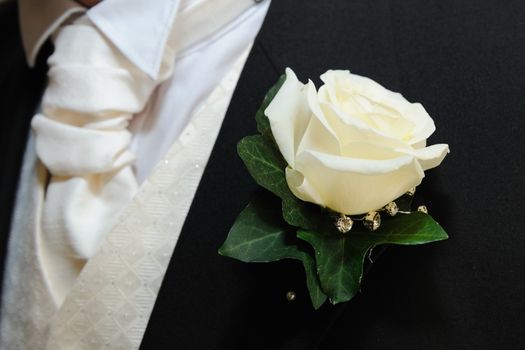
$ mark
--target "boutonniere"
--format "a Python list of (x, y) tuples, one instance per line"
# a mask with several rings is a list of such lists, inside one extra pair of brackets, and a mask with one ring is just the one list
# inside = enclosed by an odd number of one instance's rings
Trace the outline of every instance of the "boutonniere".
[(290, 68), (269, 91), (256, 115), (259, 134), (243, 138), (238, 144), (238, 153), (254, 180), (271, 194), (258, 196), (241, 212), (232, 227), (219, 253), (245, 262), (268, 262), (284, 259), (298, 259), (304, 265), (307, 285), (313, 306), (317, 309), (328, 299), (333, 305), (352, 299), (359, 289), (366, 255), (376, 246), (386, 244), (417, 245), (449, 238), (442, 228), (427, 212), (426, 207), (412, 208), (412, 195), (424, 176), (424, 171), (438, 166), (449, 151), (447, 144), (426, 145), (426, 140), (435, 130), (434, 122), (420, 103), (409, 103), (402, 95), (388, 90), (369, 78), (352, 74), (348, 71), (328, 71), (320, 77), (324, 85), (317, 90), (311, 80), (306, 84), (301, 83)]

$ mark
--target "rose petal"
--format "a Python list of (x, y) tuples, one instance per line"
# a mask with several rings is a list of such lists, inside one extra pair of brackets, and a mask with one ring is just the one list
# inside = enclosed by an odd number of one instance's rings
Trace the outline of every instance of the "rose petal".
[[(408, 155), (386, 160), (372, 160), (349, 158), (305, 151), (296, 158), (296, 171), (301, 173), (308, 180), (309, 186), (315, 189), (322, 200), (315, 203), (349, 215), (361, 214), (373, 210), (378, 209), (405, 193), (409, 188), (419, 185), (424, 174), (419, 164), (412, 156)], [(308, 201), (313, 200), (313, 195), (309, 199), (298, 197)], [(302, 193), (296, 188), (291, 191)]]
[(413, 150), (409, 150), (403, 149), (398, 152), (413, 155), (417, 159), (423, 170), (427, 170), (438, 166), (442, 162), (446, 155), (450, 152), (448, 144), (437, 144), (427, 147)]
[(361, 122), (347, 116), (338, 109), (337, 106), (329, 105), (323, 105), (324, 114), (332, 126), (337, 132), (340, 143), (344, 145), (354, 142), (365, 142), (392, 149), (397, 148), (411, 148), (406, 143), (401, 140), (391, 137)]
[(324, 114), (319, 103), (317, 92), (314, 85), (312, 81), (309, 80), (308, 84), (306, 86), (307, 99), (309, 107), (313, 114), (315, 118), (319, 120), (322, 125), (330, 135), (330, 136), (334, 141), (338, 139), (337, 133), (331, 126)]
[(409, 103), (398, 93), (393, 92), (385, 88), (370, 78), (351, 73), (347, 70), (329, 70), (321, 76), (321, 80), (327, 85), (333, 87), (339, 94), (332, 94), (329, 96), (334, 96), (346, 94), (366, 96), (367, 98), (376, 102), (387, 101), (386, 105), (392, 108), (402, 107), (403, 103)]
[(311, 115), (304, 90), (305, 85), (299, 82), (294, 72), (290, 68), (286, 68), (286, 79), (270, 104), (265, 110), (265, 114), (269, 119), (272, 133), (281, 152), (287, 163), (293, 167), (295, 162), (295, 152), (309, 121)]
[[(411, 103), (400, 94), (389, 90), (369, 78), (350, 73), (349, 71), (328, 71), (320, 77), (325, 84), (319, 90), (320, 100), (338, 106), (344, 106), (344, 100), (341, 96), (357, 95), (371, 101), (370, 105), (377, 105), (374, 107), (386, 110), (390, 109), (393, 117), (400, 117), (409, 121), (415, 126), (411, 137), (406, 141), (412, 145), (417, 144), (429, 137), (435, 130), (434, 122), (420, 103)], [(360, 98), (358, 105), (363, 106), (364, 101)], [(365, 120), (368, 116), (361, 116), (360, 120)], [(356, 114), (348, 116), (358, 118)], [(386, 116), (390, 113), (385, 112)], [(353, 106), (355, 112), (356, 106)], [(405, 133), (400, 130), (401, 134)]]
[(326, 154), (314, 151), (305, 151), (297, 158), (298, 164), (297, 170), (303, 165), (305, 159), (315, 159), (322, 164), (325, 168), (343, 172), (352, 172), (367, 175), (375, 175), (382, 174), (397, 170), (402, 167), (412, 162), (414, 157), (407, 155), (402, 155), (394, 158), (375, 160), (363, 159)]
[(341, 150), (340, 148), (341, 142), (337, 137), (337, 135), (324, 114), (317, 100), (317, 93), (313, 84), (310, 80), (306, 87), (307, 100), (312, 114), (307, 127), (296, 151), (296, 154), (300, 154), (304, 150), (313, 150), (325, 153), (340, 154)]
[[(352, 78), (361, 79), (366, 83), (374, 85), (373, 88), (381, 91), (383, 99), (376, 95), (376, 100), (371, 99), (370, 96), (361, 95), (355, 92), (362, 87), (351, 88), (338, 86), (334, 86), (326, 84), (321, 87), (318, 95), (324, 110), (329, 109), (333, 111), (331, 121), (340, 120), (349, 125), (353, 125), (362, 130), (366, 130), (377, 134), (378, 136), (401, 140), (405, 143), (411, 139), (413, 131), (416, 129), (416, 124), (408, 118), (406, 118), (397, 110), (408, 108), (410, 104), (405, 100), (399, 94), (390, 92), (367, 78), (351, 75)], [(334, 76), (339, 72), (332, 71), (326, 73), (325, 79), (328, 83), (336, 80)], [(346, 132), (340, 130), (338, 127), (334, 127), (339, 137)], [(346, 82), (345, 87), (352, 79), (346, 77)], [(348, 71), (340, 71), (341, 74), (345, 73), (349, 75)], [(347, 93), (340, 90), (347, 90)], [(328, 115), (328, 110), (324, 112)]]
[(387, 145), (382, 145), (374, 142), (358, 141), (350, 142), (344, 145), (342, 148), (341, 156), (346, 157), (359, 159), (376, 160), (387, 160), (400, 157), (406, 154), (397, 151)]
[(293, 194), (297, 197), (305, 201), (317, 204), (323, 205), (323, 199), (317, 191), (304, 176), (301, 172), (295, 170), (287, 166), (286, 171), (286, 179), (289, 187)]
[(426, 147), (427, 142), (425, 141), (427, 140), (423, 140), (421, 141), (420, 141), (411, 145), (413, 149), (418, 149)]
[(411, 139), (409, 142), (412, 145), (416, 145), (422, 141), (426, 140), (430, 136), (433, 134), (436, 128), (434, 122), (425, 109), (420, 103), (411, 103), (407, 107), (403, 112), (404, 116), (414, 122), (416, 126)]

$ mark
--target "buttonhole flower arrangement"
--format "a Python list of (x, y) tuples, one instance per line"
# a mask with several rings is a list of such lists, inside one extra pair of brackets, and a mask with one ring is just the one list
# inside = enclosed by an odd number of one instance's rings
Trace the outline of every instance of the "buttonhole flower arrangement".
[(238, 144), (238, 153), (254, 180), (267, 191), (253, 200), (238, 216), (218, 254), (248, 262), (269, 262), (284, 259), (296, 259), (302, 262), (306, 275), (306, 282), (313, 307), (317, 309), (328, 300), (333, 304), (345, 302), (353, 298), (359, 290), (365, 258), (375, 246), (387, 244), (416, 245), (447, 239), (446, 231), (429, 215), (425, 205), (413, 210), (412, 199), (416, 188), (425, 176), (424, 172), (439, 165), (450, 150), (447, 144), (426, 145), (426, 140), (435, 130), (434, 122), (421, 104), (408, 102), (401, 94), (390, 91), (371, 79), (345, 71), (329, 70), (321, 76), (322, 86), (317, 90), (312, 81), (302, 84), (290, 68), (269, 91), (256, 115), (259, 134), (243, 138)]

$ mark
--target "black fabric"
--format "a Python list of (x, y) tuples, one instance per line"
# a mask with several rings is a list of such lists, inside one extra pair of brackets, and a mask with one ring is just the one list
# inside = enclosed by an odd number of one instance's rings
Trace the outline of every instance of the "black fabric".
[[(45, 47), (35, 69), (29, 69), (26, 63), (20, 37), (17, 10), (14, 1), (0, 5), (0, 122), (0, 164), (2, 164), (2, 173), (0, 177), (0, 281), (2, 281), (10, 222), (22, 159), (24, 152), (30, 122), (43, 90), (45, 78), (46, 66), (43, 59), (49, 49)], [(0, 282), (0, 293), (2, 287)]]
[[(523, 148), (525, 72), (525, 3), (518, 1), (430, 1), (410, 0), (401, 2), (356, 0), (309, 1), (274, 0), (235, 93), (221, 132), (170, 264), (141, 348), (148, 349), (513, 349), (524, 348), (524, 255), (525, 241)], [(350, 69), (355, 73), (371, 77), (393, 90), (402, 92), (409, 100), (422, 102), (436, 122), (437, 128), (429, 143), (447, 142), (452, 152), (438, 169), (429, 171), (421, 189), (431, 213), (450, 232), (450, 240), (426, 246), (389, 248), (364, 280), (361, 293), (349, 303), (335, 307), (327, 305), (317, 312), (312, 311), (306, 292), (301, 267), (293, 261), (259, 265), (242, 263), (218, 256), (216, 252), (234, 219), (256, 188), (235, 153), (235, 141), (255, 130), (253, 117), (265, 92), (288, 65), (304, 80), (314, 78), (329, 68)], [(284, 301), (287, 290), (296, 290), (299, 299), (292, 303)]]

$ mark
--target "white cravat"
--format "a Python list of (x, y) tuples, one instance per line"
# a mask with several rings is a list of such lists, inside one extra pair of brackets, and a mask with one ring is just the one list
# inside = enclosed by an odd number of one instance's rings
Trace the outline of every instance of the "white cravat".
[[(165, 8), (161, 16), (162, 30), (140, 19), (148, 11), (156, 15), (158, 11), (142, 3), (133, 8), (123, 5), (122, 0), (106, 1), (86, 14), (96, 22), (84, 17), (62, 28), (56, 37), (54, 54), (49, 59), (49, 83), (42, 102), (42, 113), (35, 116), (32, 125), (35, 132), (37, 155), (52, 175), (47, 190), (42, 216), (42, 254), (47, 262), (46, 273), (57, 303), (61, 304), (87, 260), (95, 254), (103, 238), (116, 223), (119, 214), (136, 192), (138, 185), (132, 168), (135, 156), (130, 148), (131, 136), (128, 125), (133, 116), (143, 110), (157, 85), (171, 74), (176, 52), (187, 53), (189, 49), (237, 17), (252, 3), (245, 0), (233, 6), (232, 0), (224, 0), (220, 3), (209, 1), (194, 1), (187, 3), (159, 1)], [(148, 28), (153, 28), (152, 36), (162, 38), (153, 45), (145, 38), (138, 40), (141, 45), (129, 45), (127, 40), (117, 40), (127, 27), (132, 32), (125, 35), (144, 35)], [(128, 17), (135, 20), (132, 26), (107, 19), (108, 8), (115, 12), (118, 8), (128, 10)], [(219, 20), (210, 21), (210, 26), (203, 25), (214, 12), (227, 9)], [(171, 111), (170, 125), (176, 120), (185, 122), (180, 109)], [(106, 37), (115, 37), (120, 46), (113, 45)], [(101, 33), (97, 27), (106, 28), (106, 35)], [(220, 76), (215, 76), (216, 84), (220, 81)], [(178, 11), (179, 5), (186, 5)]]
[[(138, 186), (131, 166), (135, 157), (129, 149), (132, 134), (126, 129), (132, 116), (142, 110), (161, 79), (152, 79), (134, 65), (99, 32), (88, 19), (82, 17), (73, 24), (66, 26), (60, 30), (55, 41), (55, 52), (49, 59), (49, 82), (43, 98), (42, 113), (35, 116), (32, 125), (35, 134), (37, 155), (52, 175), (47, 189), (42, 216), (42, 254), (48, 262), (46, 273), (55, 293), (54, 299), (61, 304), (86, 261), (95, 254), (103, 237), (116, 223), (120, 212), (136, 192)], [(170, 74), (175, 52), (169, 46), (165, 51), (169, 64), (164, 67), (161, 77)]]

